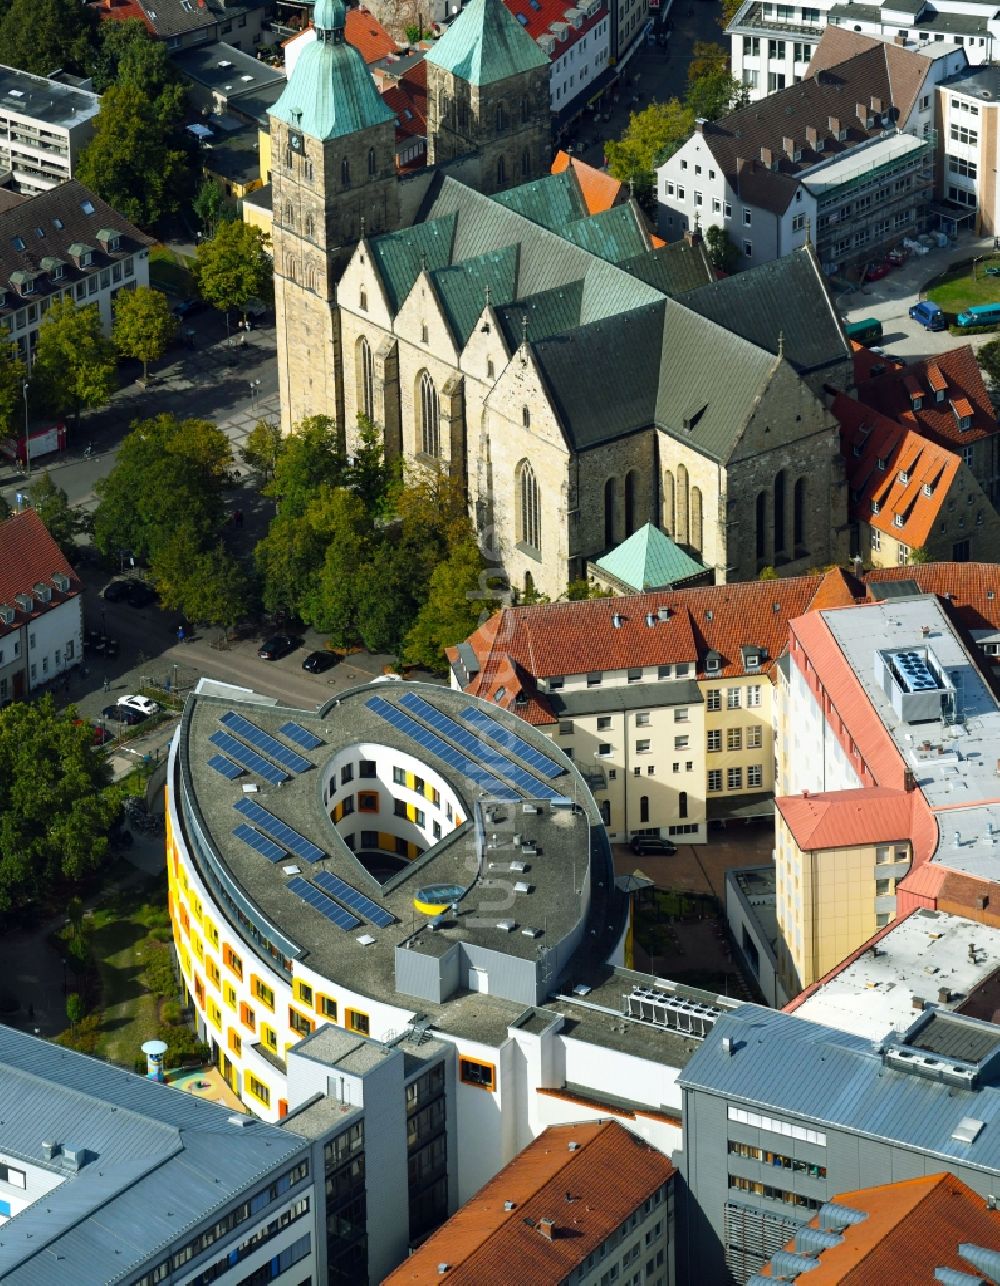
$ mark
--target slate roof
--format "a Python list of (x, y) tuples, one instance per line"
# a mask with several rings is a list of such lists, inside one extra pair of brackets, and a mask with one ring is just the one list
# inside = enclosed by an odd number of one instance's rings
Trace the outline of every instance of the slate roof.
[[(985, 1083), (975, 1090), (938, 1082), (884, 1063), (874, 1042), (790, 1015), (749, 1004), (722, 1015), (680, 1074), (677, 1082), (686, 1090), (700, 1090), (734, 1101), (771, 1109), (807, 1122), (811, 1128), (833, 1128), (849, 1134), (889, 1140), (934, 1157), (1000, 1175), (1000, 1087)], [(971, 1144), (951, 1137), (965, 1116), (982, 1121), (985, 1127)], [(722, 1045), (726, 1036), (731, 1038), (730, 1051)]]
[(638, 592), (680, 584), (704, 573), (707, 569), (683, 551), (666, 535), (651, 523), (647, 523), (612, 551), (596, 562), (597, 567), (623, 584)]
[(549, 60), (534, 40), (515, 19), (500, 0), (471, 0), (427, 54), (425, 59), (475, 86), (490, 84), (536, 69), (548, 66)]
[[(967, 1244), (989, 1249), (995, 1254), (1000, 1246), (1000, 1211), (988, 1208), (986, 1200), (951, 1173), (939, 1173), (839, 1194), (833, 1199), (836, 1206), (862, 1213), (865, 1217), (838, 1230), (833, 1246), (810, 1245), (809, 1233), (802, 1231), (786, 1245), (786, 1251), (801, 1250), (816, 1260), (803, 1279), (810, 1286), (881, 1286), (890, 1281), (905, 1281), (908, 1286), (936, 1286), (945, 1279), (937, 1274), (941, 1268), (967, 1274), (966, 1286), (983, 1279), (974, 1261), (960, 1253)], [(768, 1281), (778, 1277), (776, 1256), (773, 1267), (765, 1266), (761, 1276)], [(804, 1227), (808, 1230), (822, 1227), (818, 1214)]]
[(515, 350), (521, 343), (525, 332), (524, 319), (527, 318), (527, 333), (531, 343), (573, 330), (581, 324), (585, 286), (585, 279), (579, 279), (529, 296), (515, 303), (496, 309), (497, 321), (507, 343), (509, 352)]
[(808, 375), (847, 360), (851, 353), (812, 246), (806, 246), (782, 257), (684, 294), (684, 306), (698, 312), (776, 356), (780, 342), (784, 357), (799, 374)]
[[(865, 405), (947, 447), (964, 446), (996, 434), (999, 427), (972, 345), (964, 344), (903, 367), (891, 362), (872, 363), (870, 353), (865, 357), (855, 355), (856, 397)], [(972, 424), (967, 430), (960, 429), (956, 415), (971, 414)], [(942, 390), (941, 401), (935, 399), (935, 385)], [(915, 397), (923, 399), (920, 409), (915, 408)], [(872, 374), (873, 366), (886, 368), (880, 373)], [(969, 402), (969, 408), (959, 407), (962, 401)]]
[(392, 311), (397, 312), (410, 291), (422, 270), (436, 271), (451, 264), (456, 222), (454, 214), (438, 218), (433, 218), (408, 228), (372, 239), (368, 244), (371, 255), (387, 293)]
[[(385, 1279), (392, 1286), (408, 1283), (438, 1283), (442, 1276), (439, 1265), (448, 1264), (447, 1281), (478, 1286), (485, 1282), (517, 1282), (525, 1286), (547, 1286), (564, 1280), (638, 1208), (672, 1178), (676, 1170), (668, 1158), (614, 1120), (548, 1127)], [(538, 1222), (548, 1219), (555, 1223), (551, 1240), (541, 1233)]]
[[(132, 0), (132, 5), (139, 10), (148, 29), (158, 38), (163, 39), (212, 26), (219, 21), (218, 15), (207, 5), (192, 4), (186, 7), (181, 0)], [(120, 16), (113, 7), (109, 12), (112, 17)], [(131, 11), (120, 15), (125, 18), (135, 16)]]
[[(78, 1286), (97, 1286), (116, 1281), (269, 1174), (303, 1152), (300, 1138), (253, 1118), (242, 1129), (229, 1123), (229, 1109), (0, 1025), (0, 1083), (5, 1101), (18, 1107), (5, 1113), (0, 1129), (0, 1149), (10, 1157), (31, 1162), (64, 1177), (63, 1182), (5, 1224), (0, 1245), (0, 1278), (10, 1286), (47, 1286), (65, 1279), (68, 1265)], [(92, 1157), (77, 1174), (42, 1159), (41, 1144), (48, 1139), (88, 1150)]]
[(618, 266), (671, 298), (685, 295), (716, 279), (702, 240), (690, 245), (684, 240), (678, 240), (667, 245), (620, 261)]

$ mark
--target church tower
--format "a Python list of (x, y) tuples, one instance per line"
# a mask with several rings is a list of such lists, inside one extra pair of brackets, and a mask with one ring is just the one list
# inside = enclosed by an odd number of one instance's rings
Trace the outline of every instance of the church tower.
[(488, 195), (549, 172), (550, 146), (549, 58), (500, 0), (471, 0), (426, 56), (428, 157), (431, 166), (469, 156), (473, 168), (451, 167), (451, 174)]
[(396, 176), (394, 115), (382, 100), (360, 53), (345, 41), (346, 10), (342, 0), (317, 0), (314, 12), (315, 40), (300, 54), (286, 88), (270, 112), (275, 305), (282, 429), (285, 434), (306, 415), (328, 414), (342, 424), (343, 406), (337, 283), (344, 264), (360, 237), (396, 229), (399, 223), (399, 196)]

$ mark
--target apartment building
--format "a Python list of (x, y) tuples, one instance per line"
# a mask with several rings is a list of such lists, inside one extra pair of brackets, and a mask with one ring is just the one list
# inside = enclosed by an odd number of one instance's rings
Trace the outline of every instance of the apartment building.
[(705, 843), (711, 824), (770, 814), (774, 763), (772, 695), (774, 664), (786, 644), (788, 621), (812, 602), (853, 602), (851, 586), (839, 571), (815, 576), (504, 609), (465, 642), (448, 651), (454, 686), (508, 708), (549, 737), (573, 760), (593, 792), (612, 840), (623, 841), (647, 831), (688, 843)]
[(851, 263), (867, 260), (924, 226), (934, 189), (934, 155), (931, 140), (934, 86), (966, 65), (964, 52), (955, 49), (934, 58), (876, 41), (845, 42), (833, 31), (824, 35), (808, 77), (713, 122), (697, 121), (694, 135), (658, 169), (659, 231), (670, 241), (694, 225), (722, 227), (741, 254), (744, 267), (779, 258), (812, 240), (825, 274), (835, 274)]
[(223, 40), (239, 49), (250, 52), (259, 44), (272, 7), (267, 0), (97, 0), (94, 7), (102, 21), (121, 21), (136, 20), (142, 23), (152, 38), (163, 41), (170, 50)]
[(100, 110), (100, 97), (93, 92), (52, 79), (36, 76), (16, 68), (0, 65), (0, 168), (10, 171), (13, 184), (23, 194), (30, 196), (49, 190), (72, 176), (79, 155), (93, 134), (94, 122)]
[(809, 5), (777, 3), (773, 0), (745, 0), (728, 27), (733, 75), (743, 85), (751, 102), (804, 81), (817, 69), (812, 62), (820, 42), (833, 34), (842, 43), (878, 40), (903, 49), (920, 51), (933, 58), (959, 48), (972, 66), (992, 61), (1000, 26), (996, 16), (972, 0), (936, 0), (933, 5), (922, 0), (904, 5), (889, 2), (873, 5), (852, 2), (838, 3), (821, 0)]
[(34, 509), (23, 509), (0, 524), (0, 706), (22, 699), (80, 663), (83, 653), (83, 621), (81, 583)]
[(506, 6), (550, 58), (550, 105), (553, 113), (566, 119), (582, 110), (587, 101), (606, 86), (601, 77), (612, 65), (612, 20), (606, 0), (583, 0), (578, 4), (571, 4), (566, 0), (506, 0)]
[(120, 290), (148, 285), (150, 238), (76, 180), (71, 180), (0, 212), (0, 325), (5, 327), (19, 357), (30, 365), (39, 329), (53, 301), (72, 298), (79, 306), (97, 304), (105, 334), (111, 331), (114, 298)]

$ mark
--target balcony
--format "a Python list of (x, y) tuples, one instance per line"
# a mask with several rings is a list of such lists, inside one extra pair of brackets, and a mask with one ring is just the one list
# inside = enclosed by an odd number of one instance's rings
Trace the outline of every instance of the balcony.
[(790, 35), (804, 37), (814, 42), (818, 41), (825, 27), (822, 14), (819, 22), (808, 24), (764, 16), (764, 7), (760, 0), (746, 0), (726, 29), (727, 34), (773, 35), (779, 38)]

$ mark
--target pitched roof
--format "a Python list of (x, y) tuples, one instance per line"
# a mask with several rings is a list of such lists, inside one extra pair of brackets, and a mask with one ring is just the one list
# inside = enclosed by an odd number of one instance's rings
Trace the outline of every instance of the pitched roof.
[(457, 345), (461, 348), (467, 342), (483, 312), (487, 297), (498, 305), (509, 304), (514, 298), (516, 287), (518, 248), (510, 245), (501, 250), (441, 268), (431, 273), (431, 280), (438, 294)]
[(370, 254), (385, 288), (392, 311), (397, 312), (423, 270), (434, 271), (447, 267), (451, 263), (456, 220), (454, 215), (426, 220), (404, 229), (374, 238), (368, 243)]
[(625, 187), (623, 183), (601, 170), (588, 164), (564, 151), (560, 150), (556, 154), (551, 166), (551, 172), (556, 175), (570, 168), (576, 176), (588, 213), (597, 214), (613, 207), (623, 198)]
[(109, 12), (110, 16), (127, 18), (137, 16), (133, 10), (138, 10), (147, 28), (158, 38), (163, 39), (211, 26), (219, 21), (218, 15), (209, 5), (184, 4), (182, 0), (132, 0), (129, 10), (120, 14), (113, 7)]
[(552, 174), (524, 183), (493, 196), (496, 203), (520, 214), (532, 222), (550, 230), (561, 233), (564, 226), (586, 217), (587, 211), (579, 185), (571, 169), (558, 174)]
[[(980, 1281), (987, 1261), (962, 1252), (972, 1246), (989, 1252), (995, 1270), (1000, 1239), (1000, 1211), (989, 1208), (985, 1199), (950, 1173), (940, 1173), (836, 1195), (833, 1205), (865, 1216), (836, 1229), (834, 1240), (809, 1238), (810, 1229), (829, 1228), (817, 1214), (786, 1246), (785, 1252), (804, 1254), (815, 1260), (802, 1279), (812, 1286), (883, 1286), (884, 1282), (905, 1280), (908, 1286), (934, 1286), (943, 1279), (938, 1270), (949, 1269), (969, 1276), (955, 1280)], [(779, 1275), (778, 1257), (761, 1272), (766, 1280)]]
[(631, 203), (625, 203), (596, 215), (589, 215), (563, 226), (561, 232), (564, 237), (589, 250), (602, 259), (618, 264), (643, 254), (649, 247), (649, 239), (640, 215)]
[(916, 549), (927, 544), (962, 465), (961, 457), (914, 431), (906, 429), (846, 395), (838, 393), (830, 407), (841, 429), (841, 447), (848, 479), (850, 516)]
[[(998, 422), (972, 347), (967, 344), (902, 367), (883, 360), (885, 369), (874, 375), (870, 358), (855, 354), (856, 396), (865, 405), (945, 446), (967, 445), (998, 433)], [(971, 426), (961, 430), (957, 416), (971, 414)], [(941, 391), (941, 401), (935, 398), (935, 384)], [(922, 399), (918, 410), (915, 404), (916, 399)]]
[[(440, 1264), (448, 1264), (447, 1282), (476, 1284), (489, 1281), (516, 1281), (526, 1286), (546, 1286), (564, 1279), (638, 1207), (671, 1179), (675, 1169), (667, 1157), (614, 1121), (550, 1126), (460, 1209), (385, 1280), (395, 1286), (410, 1282), (440, 1282)], [(542, 1220), (554, 1221), (551, 1240), (539, 1228)]]
[(349, 7), (346, 14), (345, 35), (346, 41), (359, 51), (366, 64), (371, 64), (395, 52), (398, 48), (397, 43), (369, 10), (361, 7), (355, 8)]
[(536, 69), (547, 68), (550, 61), (535, 41), (506, 8), (501, 0), (471, 0), (427, 54), (427, 61), (472, 84), (479, 85), (491, 84)]
[(679, 548), (669, 537), (651, 523), (647, 523), (597, 562), (596, 566), (619, 582), (638, 592), (675, 585), (703, 574), (706, 568)]
[[(12, 515), (0, 525), (0, 604), (16, 608), (16, 615), (9, 627), (0, 622), (0, 635), (15, 632), (29, 619), (79, 594), (82, 588), (75, 573), (35, 510), (28, 508)], [(47, 603), (33, 596), (34, 586), (46, 584), (52, 593)], [(69, 588), (61, 591), (52, 581), (53, 574), (61, 574), (69, 579)], [(32, 594), (32, 607), (26, 609), (14, 601), (17, 594)]]
[(815, 851), (889, 842), (906, 839), (910, 834), (915, 792), (898, 791), (890, 788), (873, 787), (775, 798), (775, 804), (800, 850)]
[(618, 266), (670, 297), (679, 297), (715, 280), (715, 275), (710, 263), (703, 240), (699, 239), (691, 245), (685, 240), (679, 240), (621, 261)]
[(849, 350), (825, 280), (812, 247), (807, 245), (787, 255), (693, 290), (684, 296), (685, 305), (776, 356), (780, 347), (784, 357), (799, 374), (808, 374), (838, 365), (849, 357)]
[(411, 138), (426, 138), (427, 128), (426, 119), (427, 101), (426, 78), (426, 67), (422, 59), (412, 67), (408, 68), (400, 77), (385, 85), (381, 92), (383, 101), (395, 116), (397, 144)]
[(993, 563), (966, 563), (940, 562), (878, 569), (869, 572), (863, 577), (870, 590), (881, 582), (912, 581), (921, 593), (932, 593), (942, 598), (949, 616), (967, 630), (1000, 629), (1000, 565)]

